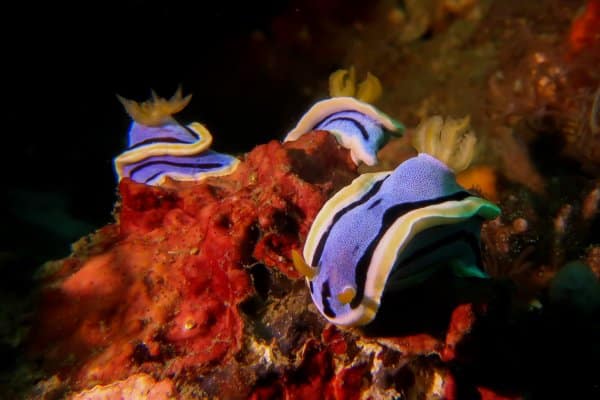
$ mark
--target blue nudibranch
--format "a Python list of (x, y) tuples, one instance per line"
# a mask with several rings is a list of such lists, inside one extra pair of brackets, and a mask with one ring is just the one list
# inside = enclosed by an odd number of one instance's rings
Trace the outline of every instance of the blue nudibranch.
[(332, 323), (344, 326), (365, 325), (375, 318), (384, 290), (393, 290), (422, 280), (437, 268), (449, 264), (461, 275), (483, 277), (487, 276), (478, 268), (480, 264), (479, 234), (482, 221), (497, 217), (501, 211), (496, 205), (467, 191), (457, 184), (454, 173), (470, 164), (475, 142), (474, 135), (468, 130), (468, 119), (444, 122), (441, 118), (435, 116), (419, 127), (415, 144), (421, 154), (405, 161), (392, 171), (363, 174), (333, 196), (319, 212), (310, 229), (302, 255), (294, 251), (293, 256), (295, 267), (306, 276), (313, 301), (321, 313)]
[(391, 134), (400, 135), (405, 127), (399, 122), (394, 120), (374, 107), (352, 97), (335, 97), (315, 103), (292, 130), (286, 136), (284, 141), (295, 140), (307, 132), (318, 130), (325, 130), (333, 134), (341, 145), (349, 149), (353, 160), (357, 165), (360, 160), (368, 165), (375, 165), (377, 161), (377, 153), (386, 142)]
[(179, 124), (171, 115), (180, 111), (190, 102), (191, 94), (182, 99), (179, 88), (170, 100), (161, 99), (153, 91), (151, 100), (141, 104), (118, 97), (133, 120), (128, 135), (128, 149), (115, 159), (115, 167), (119, 181), (126, 176), (135, 181), (151, 185), (163, 185), (168, 178), (176, 180), (200, 180), (209, 176), (217, 176), (232, 173), (237, 167), (240, 161), (232, 156), (208, 150), (212, 142), (212, 135), (201, 123), (194, 122), (186, 126)]
[[(362, 162), (371, 166), (377, 163), (377, 153), (385, 144), (391, 135), (401, 135), (405, 128), (401, 123), (393, 119), (368, 103), (375, 101), (382, 93), (381, 85), (378, 79), (369, 73), (366, 79), (357, 86), (355, 82), (355, 72), (353, 67), (348, 70), (339, 70), (330, 75), (329, 90), (332, 98), (317, 102), (303, 115), (298, 123), (286, 136), (284, 141), (296, 140), (305, 133), (316, 130), (323, 130), (332, 133), (342, 146), (350, 150), (350, 154), (355, 164)], [(356, 92), (356, 98), (352, 97)]]

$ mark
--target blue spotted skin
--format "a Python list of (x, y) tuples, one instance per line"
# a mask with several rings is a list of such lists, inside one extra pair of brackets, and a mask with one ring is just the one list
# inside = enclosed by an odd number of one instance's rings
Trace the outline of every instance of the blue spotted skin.
[[(307, 264), (317, 269), (317, 274), (308, 281), (314, 303), (322, 314), (333, 323), (350, 326), (367, 324), (375, 317), (383, 291), (423, 277), (438, 267), (454, 261), (467, 266), (479, 265), (479, 231), (483, 219), (498, 216), (499, 209), (491, 203), (473, 196), (456, 183), (454, 174), (445, 164), (426, 154), (420, 154), (402, 163), (395, 171), (360, 177), (330, 200), (331, 206), (322, 208), (328, 213), (335, 209), (334, 215), (318, 215), (311, 229), (304, 250), (304, 257)], [(354, 288), (356, 295), (346, 305), (336, 297), (348, 288)]]

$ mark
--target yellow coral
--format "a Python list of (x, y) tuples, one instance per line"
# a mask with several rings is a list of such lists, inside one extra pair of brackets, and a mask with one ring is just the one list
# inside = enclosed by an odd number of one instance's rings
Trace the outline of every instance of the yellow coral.
[(152, 90), (151, 92), (152, 98), (147, 101), (139, 103), (135, 101), (126, 99), (121, 96), (117, 95), (117, 97), (124, 107), (126, 111), (135, 122), (149, 126), (159, 126), (171, 120), (171, 116), (181, 111), (187, 106), (191, 99), (192, 95), (190, 94), (182, 98), (182, 90), (179, 86), (174, 95), (168, 100), (160, 97)]
[(357, 85), (355, 75), (355, 70), (353, 66), (348, 70), (344, 69), (338, 70), (332, 73), (329, 78), (329, 92), (331, 97), (348, 97), (355, 96), (357, 99), (367, 103), (374, 103), (382, 96), (382, 86), (379, 79), (368, 71), (366, 79)]
[(413, 140), (413, 146), (421, 153), (426, 153), (440, 160), (457, 173), (467, 168), (470, 164), (475, 153), (476, 136), (470, 127), (470, 116), (460, 119), (447, 118), (445, 121), (441, 116), (433, 116), (428, 118), (417, 127)]

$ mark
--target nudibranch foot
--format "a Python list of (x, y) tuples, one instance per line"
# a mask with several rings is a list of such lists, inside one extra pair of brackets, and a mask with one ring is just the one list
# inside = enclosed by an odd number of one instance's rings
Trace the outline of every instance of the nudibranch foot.
[(417, 128), (413, 140), (413, 145), (417, 151), (431, 155), (444, 163), (456, 173), (468, 168), (475, 154), (476, 137), (470, 127), (470, 116), (460, 119), (447, 118), (446, 120), (439, 116), (433, 116), (422, 122)]
[(180, 87), (170, 100), (161, 99), (152, 91), (152, 100), (139, 104), (134, 101), (119, 98), (133, 119), (128, 135), (128, 149), (114, 159), (115, 169), (119, 180), (126, 177), (141, 183), (152, 185), (162, 185), (169, 179), (184, 181), (197, 181), (207, 177), (224, 175), (234, 172), (240, 161), (232, 156), (208, 150), (212, 142), (212, 136), (205, 126), (196, 121), (184, 127), (171, 116), (185, 107), (191, 98), (191, 94), (182, 98)]

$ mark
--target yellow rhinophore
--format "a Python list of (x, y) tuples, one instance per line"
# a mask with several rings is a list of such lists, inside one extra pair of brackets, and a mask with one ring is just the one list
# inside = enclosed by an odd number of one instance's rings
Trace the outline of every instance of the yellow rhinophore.
[(367, 78), (357, 85), (355, 75), (355, 69), (352, 65), (349, 70), (343, 69), (338, 70), (332, 73), (329, 78), (329, 92), (331, 97), (354, 97), (366, 103), (374, 103), (381, 97), (383, 90), (380, 80), (375, 76), (369, 72), (367, 72)]

